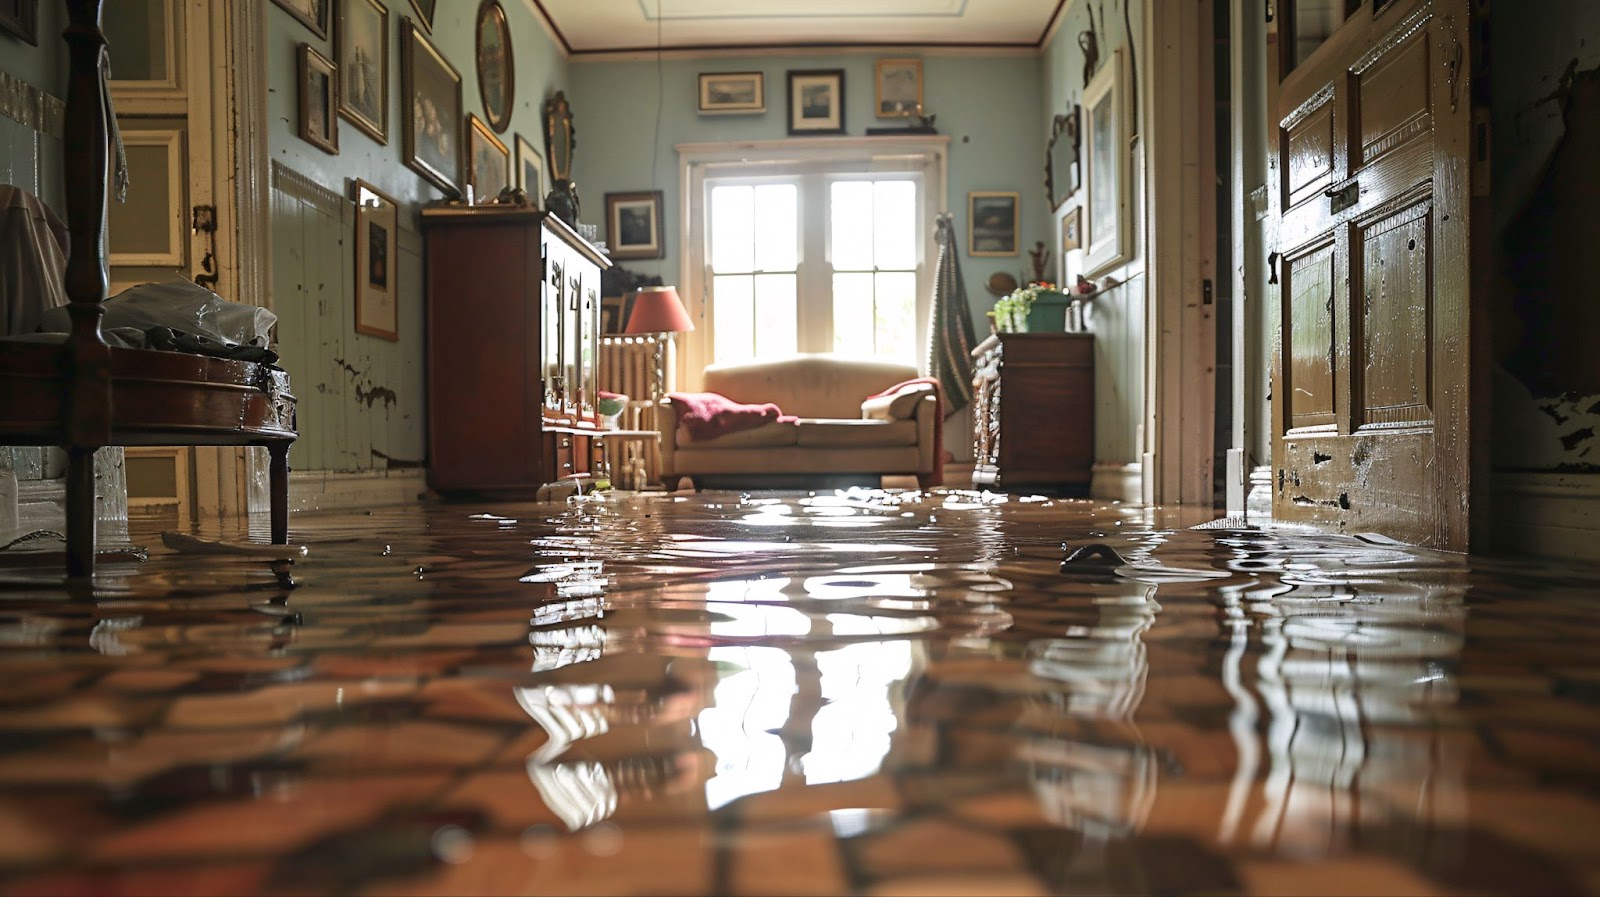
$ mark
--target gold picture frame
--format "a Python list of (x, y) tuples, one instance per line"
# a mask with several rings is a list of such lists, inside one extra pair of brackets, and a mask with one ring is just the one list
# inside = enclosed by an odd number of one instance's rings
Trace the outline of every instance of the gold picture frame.
[(306, 43), (301, 43), (298, 53), (298, 106), (298, 137), (330, 154), (337, 155), (339, 151), (338, 118), (339, 100), (339, 85), (337, 65)]
[(399, 341), (398, 326), (397, 242), (398, 206), (393, 199), (365, 180), (357, 179), (352, 183), (356, 208), (355, 256), (354, 329), (359, 333), (393, 341)]
[(467, 166), (466, 181), (474, 193), (474, 203), (480, 204), (493, 199), (512, 184), (509, 148), (495, 135), (487, 122), (470, 113), (467, 117)]
[(923, 73), (922, 60), (914, 58), (887, 58), (876, 61), (875, 104), (876, 117), (882, 119), (912, 118), (923, 114)]
[(339, 114), (380, 144), (387, 144), (389, 125), (389, 93), (388, 76), (390, 69), (389, 10), (380, 0), (342, 0), (335, 42), (336, 62), (341, 73), (339, 100)]
[(402, 161), (451, 198), (460, 195), (462, 98), (461, 75), (409, 17), (402, 17), (401, 33), (402, 117)]
[(698, 78), (698, 100), (697, 111), (704, 115), (749, 114), (766, 112), (764, 97), (764, 72), (727, 72), (699, 73)]

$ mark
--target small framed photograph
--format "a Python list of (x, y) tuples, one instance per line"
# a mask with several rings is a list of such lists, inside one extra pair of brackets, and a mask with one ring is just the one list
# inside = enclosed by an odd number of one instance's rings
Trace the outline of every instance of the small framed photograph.
[(299, 49), (299, 137), (330, 154), (338, 154), (338, 90), (339, 86), (336, 65), (303, 42)]
[(787, 72), (788, 100), (788, 135), (837, 135), (845, 133), (844, 102), (844, 71), (840, 69), (827, 70), (795, 70)]
[(481, 97), (488, 123), (496, 133), (503, 133), (509, 125), (513, 107), (515, 80), (510, 28), (503, 8), (497, 0), (486, 0), (479, 10), (476, 31), (476, 66)]
[(398, 342), (396, 264), (397, 203), (368, 182), (358, 179), (354, 183), (356, 209), (355, 258), (355, 330), (360, 333)]
[(481, 204), (492, 200), (511, 184), (510, 153), (505, 144), (498, 139), (487, 123), (470, 113), (467, 117), (468, 159), (467, 183), (472, 187), (475, 203)]
[(339, 108), (341, 115), (380, 144), (387, 144), (389, 97), (388, 85), (389, 47), (388, 9), (378, 0), (342, 0), (336, 43), (336, 61), (341, 74), (341, 83)]
[(403, 17), (401, 30), (402, 120), (402, 160), (451, 198), (460, 194), (462, 98), (461, 76), (409, 17)]
[(410, 0), (411, 5), (423, 27), (425, 32), (431, 33), (436, 11), (437, 0)]
[(1081, 207), (1075, 206), (1067, 210), (1062, 218), (1061, 231), (1061, 251), (1065, 253), (1081, 248), (1082, 244), (1081, 221)]
[(662, 238), (661, 221), (663, 196), (662, 191), (627, 192), (605, 194), (606, 208), (607, 238), (611, 257), (615, 259), (664, 259), (664, 244)]
[(1018, 254), (1018, 212), (1020, 197), (1019, 192), (1001, 192), (969, 191), (969, 255), (976, 257), (1014, 256)]
[(881, 59), (876, 62), (876, 117), (886, 119), (914, 117), (921, 114), (923, 105), (923, 72), (921, 59)]
[(542, 208), (543, 198), (545, 194), (545, 183), (543, 159), (532, 143), (518, 133), (515, 137), (517, 174), (516, 186), (525, 192), (531, 205), (535, 208)]
[(764, 99), (764, 73), (759, 72), (699, 73), (699, 89), (698, 112), (706, 115), (760, 113), (766, 111)]
[(0, 0), (0, 31), (10, 34), (34, 46), (38, 46), (38, 10), (39, 0)]
[(277, 5), (299, 21), (320, 39), (326, 40), (329, 32), (329, 12), (331, 0), (273, 0)]

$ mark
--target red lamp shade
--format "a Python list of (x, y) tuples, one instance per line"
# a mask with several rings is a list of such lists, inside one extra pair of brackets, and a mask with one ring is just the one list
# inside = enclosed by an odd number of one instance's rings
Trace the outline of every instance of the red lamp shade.
[(695, 327), (674, 286), (650, 286), (640, 288), (635, 296), (625, 330), (628, 334), (665, 332), (672, 333), (693, 331)]

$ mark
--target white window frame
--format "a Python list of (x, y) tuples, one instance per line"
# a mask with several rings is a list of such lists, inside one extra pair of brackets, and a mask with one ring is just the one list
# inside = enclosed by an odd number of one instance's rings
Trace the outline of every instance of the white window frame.
[[(919, 228), (921, 232), (916, 299), (917, 365), (926, 371), (926, 334), (931, 310), (930, 296), (937, 253), (933, 236), (935, 215), (948, 208), (948, 135), (922, 135), (902, 137), (852, 137), (677, 145), (680, 163), (680, 233), (685, 235), (681, 257), (680, 292), (698, 332), (681, 340), (677, 358), (676, 380), (682, 390), (700, 390), (703, 369), (712, 359), (713, 335), (706, 301), (710, 290), (706, 252), (705, 212), (706, 182), (709, 178), (755, 178), (823, 173), (850, 176), (913, 174), (920, 176)], [(802, 189), (801, 272), (798, 285), (801, 307), (805, 308), (807, 291), (821, 289), (831, 293), (831, 265), (827, 261), (827, 226), (808, 231), (804, 226), (806, 204), (821, 200)]]

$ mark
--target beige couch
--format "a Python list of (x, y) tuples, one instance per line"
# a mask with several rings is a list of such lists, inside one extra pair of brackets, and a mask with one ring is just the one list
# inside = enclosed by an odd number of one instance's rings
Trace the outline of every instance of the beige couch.
[(809, 354), (777, 359), (708, 366), (704, 373), (703, 391), (719, 393), (739, 403), (774, 403), (787, 415), (799, 416), (799, 423), (774, 422), (707, 440), (693, 440), (678, 422), (678, 409), (668, 398), (658, 414), (663, 480), (672, 489), (681, 477), (691, 477), (698, 487), (823, 484), (842, 480), (866, 480), (884, 475), (916, 475), (924, 486), (935, 480), (935, 432), (939, 426), (937, 400), (931, 386), (914, 387), (895, 396), (868, 401), (868, 397), (919, 375), (914, 367), (885, 361), (825, 354)]

